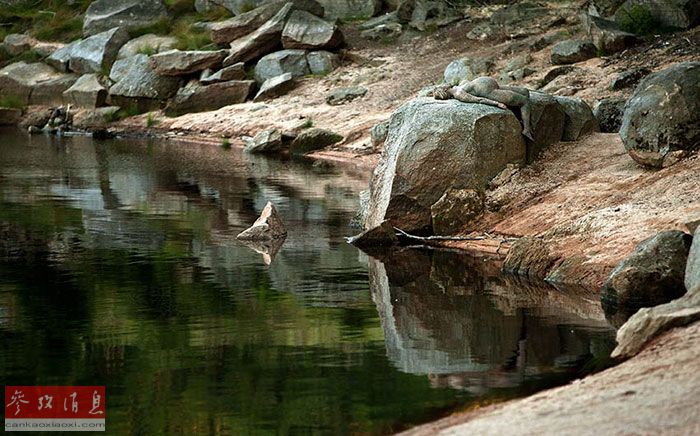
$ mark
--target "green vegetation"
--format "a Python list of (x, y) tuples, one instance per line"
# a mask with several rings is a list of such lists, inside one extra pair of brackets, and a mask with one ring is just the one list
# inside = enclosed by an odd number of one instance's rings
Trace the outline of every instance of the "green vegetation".
[(312, 119), (308, 117), (300, 127), (301, 129), (305, 129), (312, 128), (314, 125), (314, 123)]
[(618, 22), (622, 30), (638, 35), (649, 35), (659, 31), (660, 29), (660, 24), (658, 20), (649, 9), (640, 5), (635, 5), (630, 8), (621, 9), (621, 16)]
[(0, 97), (0, 107), (9, 108), (22, 109), (26, 106), (22, 99), (16, 96), (12, 95), (4, 95)]
[[(139, 108), (138, 104), (132, 103), (127, 106), (114, 113), (109, 113), (104, 115), (104, 120), (109, 123), (110, 122), (114, 122), (130, 117), (138, 115), (145, 112)], [(152, 120), (151, 122), (157, 123), (157, 120)], [(147, 126), (149, 121), (147, 118)]]
[(160, 121), (155, 118), (152, 112), (149, 112), (147, 116), (146, 122), (146, 126), (150, 128), (160, 123)]
[(158, 53), (159, 47), (157, 47), (145, 45), (137, 49), (137, 54), (144, 54), (150, 56), (154, 54)]
[(82, 32), (82, 15), (88, 7), (90, 0), (21, 0), (10, 4), (3, 4), (0, 10), (0, 22), (4, 24), (0, 29), (0, 39), (11, 33), (22, 33), (29, 31), (33, 37), (43, 40), (60, 41), (67, 42), (79, 38)]
[(221, 141), (221, 148), (225, 150), (227, 150), (231, 149), (231, 142), (229, 138), (224, 137)]
[(25, 52), (21, 53), (17, 55), (12, 55), (6, 51), (4, 47), (0, 46), (0, 67), (13, 63), (23, 61), (27, 63), (34, 63), (40, 61), (42, 58), (42, 56), (33, 50), (29, 50)]

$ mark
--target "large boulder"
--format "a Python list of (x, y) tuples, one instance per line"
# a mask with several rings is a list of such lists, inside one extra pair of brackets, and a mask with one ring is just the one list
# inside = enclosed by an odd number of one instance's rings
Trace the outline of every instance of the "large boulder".
[(275, 50), (281, 43), (281, 36), (286, 21), (293, 9), (293, 3), (286, 3), (272, 18), (259, 27), (253, 32), (235, 40), (231, 44), (230, 54), (224, 61), (224, 66), (228, 66), (240, 62), (247, 62), (259, 58), (265, 54)]
[(700, 148), (700, 73), (700, 62), (689, 62), (679, 64), (649, 76), (642, 81), (626, 104), (620, 134), (626, 149), (632, 158), (640, 164), (653, 167), (661, 167), (670, 165), (689, 152)]
[(35, 41), (33, 38), (28, 35), (22, 34), (9, 34), (5, 36), (2, 45), (9, 55), (15, 56), (27, 51), (31, 49)]
[(365, 228), (369, 229), (377, 226), (387, 219), (396, 227), (409, 232), (430, 232), (432, 228), (431, 208), (449, 189), (471, 189), (482, 192), (489, 180), (495, 176), (509, 163), (525, 163), (526, 149), (521, 132), (522, 128), (518, 120), (511, 111), (480, 104), (465, 104), (455, 100), (442, 101), (429, 98), (418, 98), (403, 105), (392, 115), (384, 148), (379, 164), (375, 170), (370, 187), (371, 194)]
[(685, 294), (684, 276), (689, 252), (693, 237), (681, 231), (665, 231), (643, 241), (635, 248), (634, 252), (623, 260), (612, 272), (601, 290), (601, 301), (606, 314), (618, 320), (622, 317), (624, 319), (643, 307), (649, 307), (667, 303)]
[(87, 74), (80, 77), (70, 88), (63, 92), (63, 97), (66, 102), (78, 107), (85, 108), (96, 108), (104, 105), (107, 97), (107, 90), (103, 84), (99, 82), (97, 75), (93, 74)]
[(566, 113), (554, 96), (538, 92), (530, 92), (530, 98), (531, 110), (530, 121), (533, 139), (526, 139), (527, 145), (527, 163), (533, 162), (546, 147), (560, 141), (564, 134), (566, 119)]
[(245, 152), (256, 153), (263, 153), (276, 152), (282, 149), (283, 145), (282, 136), (281, 132), (275, 129), (270, 130), (264, 130), (258, 133), (245, 148)]
[(62, 104), (63, 92), (72, 86), (77, 79), (76, 75), (59, 73), (49, 66), (42, 63), (26, 63), (22, 61), (0, 68), (0, 95), (16, 97), (22, 104)]
[(255, 85), (255, 81), (245, 80), (240, 81), (232, 81), (217, 83), (205, 86), (196, 84), (181, 88), (176, 94), (168, 103), (165, 110), (168, 115), (175, 116), (186, 113), (208, 111), (217, 109), (226, 106), (245, 102), (251, 94)]
[[(268, 21), (284, 7), (287, 1), (277, 1), (272, 3), (266, 4), (223, 21), (212, 23), (210, 30), (212, 41), (220, 45), (225, 45), (254, 31)], [(319, 3), (314, 0), (293, 0), (293, 9), (305, 11), (318, 17), (322, 17), (324, 13), (324, 9)]]
[(153, 24), (167, 17), (167, 9), (161, 0), (95, 0), (90, 5), (85, 13), (83, 28), (83, 33), (87, 36), (93, 35), (117, 27), (121, 27), (127, 30), (133, 30)]
[(302, 50), (284, 50), (271, 53), (260, 59), (256, 65), (254, 74), (256, 82), (262, 83), (271, 78), (279, 76), (286, 73), (290, 73), (294, 77), (301, 77), (310, 74), (306, 51)]
[(338, 47), (343, 41), (343, 35), (337, 25), (328, 22), (309, 13), (304, 11), (296, 10), (291, 13), (284, 27), (282, 35), (282, 43), (285, 49), (308, 49), (312, 50), (331, 49)]
[(110, 73), (110, 79), (116, 82), (109, 90), (110, 99), (118, 105), (125, 105), (131, 102), (142, 102), (146, 105), (151, 102), (157, 106), (159, 102), (173, 96), (180, 86), (180, 79), (158, 75), (151, 67), (148, 55), (140, 54), (135, 56), (115, 62)]
[(109, 70), (116, 59), (119, 51), (124, 44), (129, 40), (129, 35), (127, 31), (122, 28), (113, 28), (109, 30), (72, 43), (54, 52), (46, 61), (60, 70), (70, 70), (81, 74), (98, 73)]
[(593, 114), (597, 120), (600, 128), (600, 131), (606, 133), (618, 133), (620, 129), (622, 121), (626, 99), (622, 98), (605, 98), (596, 102), (593, 109)]
[(324, 17), (328, 19), (349, 19), (368, 18), (373, 16), (381, 10), (382, 4), (382, 0), (319, 0), (319, 3), (324, 7), (325, 11)]
[(637, 42), (637, 37), (630, 33), (624, 31), (619, 28), (615, 22), (600, 17), (585, 15), (584, 23), (589, 37), (600, 53), (607, 55), (617, 53), (633, 45)]
[(224, 50), (214, 51), (189, 51), (171, 50), (166, 52), (156, 54), (150, 57), (151, 66), (156, 73), (165, 76), (180, 76), (190, 74), (219, 66), (228, 53)]
[(551, 63), (555, 65), (567, 64), (571, 64), (584, 61), (592, 58), (596, 56), (596, 47), (591, 42), (582, 40), (565, 40), (558, 43), (552, 48), (551, 57)]
[(118, 52), (117, 59), (124, 59), (139, 54), (145, 54), (152, 55), (152, 54), (165, 52), (173, 49), (178, 42), (176, 38), (168, 36), (161, 36), (153, 34), (146, 34), (129, 41), (125, 44), (122, 47)]
[(564, 129), (562, 137), (562, 141), (575, 141), (584, 136), (600, 130), (596, 119), (590, 107), (581, 98), (559, 97), (554, 97), (565, 113)]
[(469, 81), (480, 76), (487, 75), (493, 70), (495, 63), (491, 57), (474, 57), (472, 58), (464, 58), (453, 60), (446, 68), (444, 72), (444, 81), (449, 84), (456, 85), (464, 81)]
[(627, 0), (619, 7), (615, 13), (615, 21), (619, 23), (634, 21), (636, 16), (647, 13), (652, 17), (662, 26), (670, 28), (675, 28), (686, 29), (700, 23), (700, 2), (697, 0)]

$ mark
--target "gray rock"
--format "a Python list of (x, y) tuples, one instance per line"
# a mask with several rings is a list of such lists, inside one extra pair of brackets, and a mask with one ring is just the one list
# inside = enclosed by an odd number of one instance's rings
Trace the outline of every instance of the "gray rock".
[(171, 50), (166, 52), (156, 54), (150, 57), (151, 66), (156, 73), (165, 76), (179, 76), (186, 75), (205, 70), (205, 69), (220, 66), (227, 53), (225, 50), (213, 51), (189, 51)]
[[(230, 43), (235, 40), (251, 33), (261, 26), (279, 12), (287, 2), (283, 1), (277, 1), (272, 3), (266, 4), (226, 20), (214, 23), (210, 27), (212, 41), (220, 45), (225, 45)], [(313, 0), (292, 0), (294, 10), (302, 10), (319, 17), (323, 16), (324, 10), (322, 6), (317, 2)]]
[(626, 99), (620, 98), (604, 98), (604, 99), (597, 101), (593, 109), (593, 113), (598, 122), (601, 132), (608, 133), (618, 133), (622, 124), (622, 120)]
[(630, 33), (622, 31), (613, 21), (607, 20), (599, 17), (591, 16), (585, 16), (584, 23), (589, 37), (598, 50), (605, 55), (613, 54), (624, 50), (629, 47), (637, 43), (637, 37)]
[(276, 209), (272, 203), (268, 202), (261, 213), (261, 214), (251, 227), (237, 235), (237, 239), (244, 240), (268, 240), (285, 238), (287, 234), (285, 227)]
[(281, 150), (283, 146), (282, 135), (278, 130), (272, 129), (274, 130), (264, 130), (258, 133), (253, 139), (250, 144), (245, 147), (245, 151), (252, 153), (260, 153), (275, 152)]
[(282, 34), (282, 43), (284, 48), (289, 49), (308, 49), (312, 50), (329, 49), (334, 49), (343, 43), (343, 35), (339, 28), (335, 25), (304, 11), (295, 10), (290, 15), (284, 27)]
[(269, 52), (273, 51), (280, 45), (283, 28), (286, 21), (293, 9), (293, 5), (287, 2), (280, 11), (253, 32), (235, 40), (231, 44), (230, 54), (224, 61), (224, 66), (228, 66), (240, 62), (248, 62), (258, 58)]
[(0, 70), (0, 95), (17, 97), (23, 104), (43, 104), (62, 103), (62, 93), (74, 83), (77, 77), (71, 74), (64, 74), (57, 72), (48, 65), (41, 63), (26, 63), (22, 61), (8, 65)]
[(87, 74), (80, 77), (70, 88), (63, 92), (63, 97), (66, 102), (78, 107), (85, 108), (94, 108), (104, 106), (107, 98), (107, 90), (99, 80), (95, 74)]
[(341, 105), (352, 101), (358, 98), (362, 97), (368, 92), (367, 88), (361, 87), (349, 87), (345, 88), (339, 88), (335, 89), (329, 93), (326, 97), (326, 103), (333, 106)]
[(661, 167), (671, 165), (691, 151), (700, 148), (700, 69), (700, 62), (689, 62), (676, 65), (651, 75), (642, 81), (626, 104), (620, 134), (626, 149), (632, 158), (640, 164), (653, 167)]
[(22, 109), (14, 108), (0, 107), (0, 126), (14, 125), (18, 125), (20, 123), (22, 116)]
[(61, 50), (69, 50), (69, 57), (68, 68), (72, 71), (82, 74), (97, 73), (110, 69), (115, 60), (120, 49), (129, 39), (129, 34), (122, 28), (114, 28), (109, 30), (72, 43)]
[(582, 70), (582, 68), (571, 65), (564, 65), (555, 67), (549, 70), (544, 77), (540, 81), (537, 88), (542, 88), (544, 87), (558, 77), (567, 75), (576, 71)]
[(261, 85), (260, 89), (252, 101), (258, 102), (274, 98), (285, 94), (295, 87), (295, 82), (291, 73), (286, 73), (279, 76), (268, 79)]
[(363, 232), (358, 235), (348, 238), (348, 242), (362, 249), (368, 249), (387, 248), (395, 246), (399, 243), (398, 238), (393, 227), (389, 221), (384, 221), (379, 225)]
[(371, 141), (373, 146), (377, 147), (381, 145), (385, 142), (388, 132), (389, 120), (388, 120), (375, 124), (370, 131)]
[(609, 17), (613, 16), (616, 10), (623, 4), (625, 0), (592, 0), (588, 1), (589, 7), (588, 11), (591, 15), (603, 17)]
[(553, 96), (537, 92), (530, 92), (531, 110), (531, 129), (533, 133), (533, 140), (526, 139), (527, 145), (527, 162), (530, 163), (534, 161), (545, 148), (552, 144), (559, 142), (563, 137), (566, 119), (566, 115), (562, 107)]
[(290, 73), (294, 77), (301, 77), (311, 73), (307, 60), (306, 51), (302, 50), (283, 50), (277, 52), (271, 53), (261, 58), (256, 65), (254, 74), (256, 82), (262, 83), (271, 78), (279, 76), (286, 73)]
[(232, 81), (217, 83), (205, 86), (196, 84), (181, 88), (176, 94), (168, 103), (165, 109), (166, 114), (170, 116), (175, 116), (187, 113), (215, 110), (225, 106), (241, 103), (245, 102), (251, 94), (255, 86), (255, 82), (250, 80), (243, 80), (241, 81)]
[(383, 25), (394, 23), (398, 23), (398, 18), (396, 12), (390, 12), (367, 20), (360, 24), (357, 28), (361, 31), (368, 30), (378, 26)]
[(45, 60), (45, 62), (61, 72), (67, 72), (68, 70), (69, 63), (73, 48), (77, 42), (77, 41), (70, 44), (64, 46), (58, 49), (49, 55)]
[(167, 9), (161, 0), (94, 0), (90, 5), (85, 13), (83, 28), (83, 33), (87, 36), (94, 35), (116, 27), (121, 27), (125, 30), (133, 30), (153, 24), (167, 17)]
[(469, 81), (480, 76), (487, 75), (493, 70), (495, 63), (491, 57), (476, 57), (472, 58), (467, 58), (457, 59), (451, 62), (446, 68), (444, 72), (444, 79), (447, 84), (457, 85), (464, 81)]
[(514, 114), (510, 111), (479, 104), (466, 104), (453, 100), (441, 101), (430, 98), (418, 98), (403, 105), (392, 115), (383, 152), (370, 184), (371, 195), (365, 229), (374, 228), (387, 219), (395, 226), (410, 233), (430, 231), (432, 226), (431, 207), (448, 189), (466, 189), (483, 190), (490, 179), (496, 175), (509, 163), (524, 163), (527, 150), (521, 134), (522, 127)]
[(647, 9), (658, 22), (662, 26), (672, 28), (684, 29), (692, 27), (700, 23), (700, 3), (696, 0), (627, 0), (619, 7), (615, 13), (615, 21), (619, 23), (623, 22), (630, 16), (630, 12), (634, 13), (635, 8)]
[(600, 130), (596, 119), (590, 107), (581, 98), (560, 97), (554, 97), (564, 111), (565, 115), (564, 129), (562, 137), (562, 141), (575, 141), (589, 134)]
[(342, 141), (343, 140), (343, 136), (329, 130), (318, 128), (312, 128), (302, 131), (294, 140), (290, 146), (290, 152), (293, 154), (299, 155), (318, 150)]
[(695, 228), (693, 242), (688, 257), (685, 273), (684, 283), (686, 288), (689, 293), (695, 293), (700, 294), (700, 225), (700, 221), (696, 221), (694, 225), (699, 225)]
[(558, 65), (561, 64), (570, 64), (584, 61), (592, 58), (596, 56), (596, 47), (591, 42), (579, 40), (566, 40), (558, 43), (552, 48), (551, 59), (552, 64)]
[(340, 19), (355, 19), (372, 17), (381, 11), (382, 4), (381, 0), (319, 0), (319, 2), (325, 9), (324, 17), (331, 20)]
[(237, 63), (213, 73), (208, 70), (203, 71), (199, 82), (205, 85), (232, 80), (244, 80), (246, 77), (245, 67), (244, 63)]
[(7, 52), (11, 55), (15, 56), (20, 54), (29, 50), (34, 46), (35, 40), (31, 37), (27, 35), (21, 34), (8, 34), (3, 41), (3, 46)]
[(612, 272), (601, 290), (601, 301), (607, 316), (616, 320), (625, 319), (643, 307), (649, 307), (667, 303), (685, 294), (684, 275), (690, 247), (693, 239), (691, 235), (678, 231), (665, 231), (643, 241), (635, 248), (634, 252), (624, 259)]
[(476, 189), (448, 189), (439, 200), (434, 203), (431, 207), (432, 227), (434, 233), (440, 235), (453, 235), (472, 231), (470, 227), (475, 219), (480, 216), (484, 209), (484, 202), (483, 197)]
[(365, 30), (361, 32), (361, 36), (366, 39), (373, 40), (385, 40), (396, 39), (402, 34), (403, 30), (403, 26), (399, 23), (388, 23), (375, 26), (370, 29)]
[(110, 78), (116, 82), (109, 90), (110, 98), (114, 98), (120, 103), (117, 105), (124, 105), (133, 99), (144, 99), (156, 101), (164, 100), (173, 96), (180, 86), (180, 79), (173, 77), (160, 76), (151, 68), (148, 55), (140, 54), (132, 57), (117, 61), (114, 65), (110, 73)]
[(117, 55), (117, 59), (124, 59), (139, 54), (148, 54), (148, 55), (165, 52), (173, 49), (178, 42), (176, 38), (168, 36), (161, 36), (153, 34), (146, 34), (129, 41), (121, 47)]
[(610, 87), (611, 90), (618, 90), (634, 86), (644, 77), (651, 73), (650, 69), (643, 67), (628, 70), (620, 74), (611, 82)]
[(315, 51), (307, 53), (307, 60), (311, 74), (321, 75), (325, 75), (333, 71), (340, 66), (340, 62), (339, 58), (336, 54), (326, 51)]

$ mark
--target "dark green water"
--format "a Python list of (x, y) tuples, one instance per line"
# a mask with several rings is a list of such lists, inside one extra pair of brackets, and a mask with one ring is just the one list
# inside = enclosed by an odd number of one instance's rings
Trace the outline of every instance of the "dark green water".
[[(294, 162), (255, 158), (207, 146), (31, 137), (7, 131), (0, 133), (0, 375), (5, 385), (107, 385), (107, 431), (111, 434), (386, 434), (479, 402), (520, 396), (576, 378), (608, 354), (612, 338), (596, 299), (520, 284), (499, 276), (497, 264), (463, 255), (408, 249), (378, 262), (345, 243), (358, 192), (366, 187), (366, 175)], [(253, 221), (268, 199), (276, 203), (290, 234), (274, 258), (267, 258), (236, 241), (234, 236)]]

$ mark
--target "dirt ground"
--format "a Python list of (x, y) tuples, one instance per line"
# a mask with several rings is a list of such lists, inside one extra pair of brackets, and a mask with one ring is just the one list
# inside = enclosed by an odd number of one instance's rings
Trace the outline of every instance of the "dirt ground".
[(562, 387), (545, 391), (527, 398), (487, 407), (464, 414), (456, 414), (436, 422), (414, 428), (402, 434), (407, 436), (440, 435), (534, 435), (555, 434), (578, 435), (654, 435), (663, 434), (686, 435), (700, 434), (700, 419), (697, 402), (700, 397), (700, 379), (697, 375), (700, 363), (700, 322), (687, 327), (673, 330), (656, 339), (639, 355), (617, 366)]

